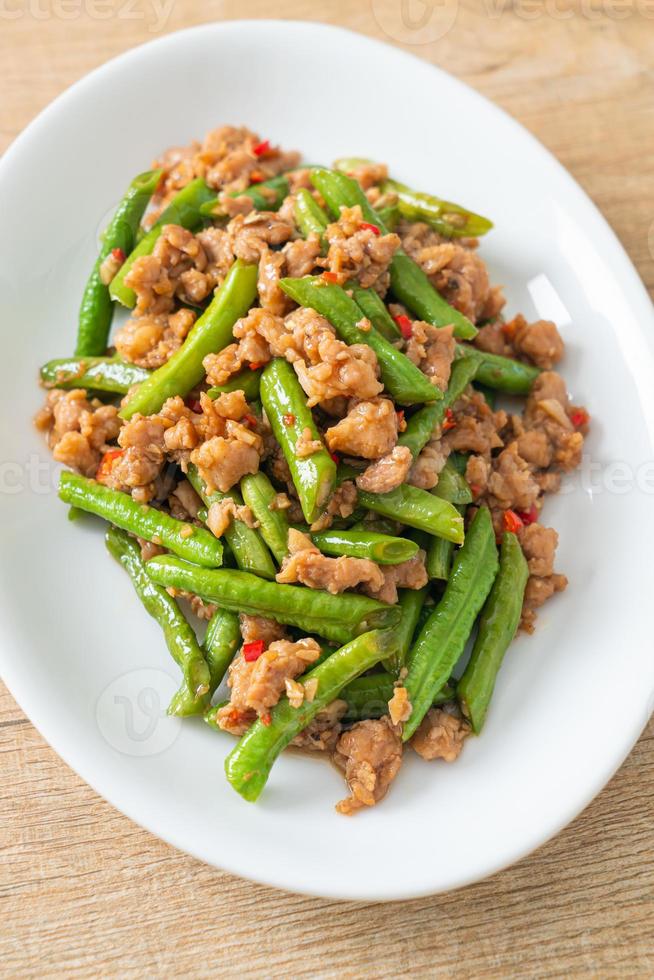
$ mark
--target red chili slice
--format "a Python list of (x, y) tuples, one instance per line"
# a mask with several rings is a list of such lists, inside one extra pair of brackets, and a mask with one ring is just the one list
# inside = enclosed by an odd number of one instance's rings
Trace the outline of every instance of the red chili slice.
[(287, 427), (293, 426), (295, 424), (296, 418), (294, 414), (284, 414), (282, 417), (283, 424)]
[(519, 515), (514, 511), (509, 509), (509, 510), (504, 511), (503, 518), (503, 526), (505, 531), (512, 533), (517, 533), (524, 525)]
[(270, 149), (270, 141), (267, 139), (252, 147), (252, 151), (255, 156), (259, 157), (267, 153)]
[(584, 408), (580, 408), (573, 411), (570, 416), (570, 420), (575, 428), (580, 428), (588, 424), (590, 417), (588, 412)]
[(260, 369), (264, 364), (264, 362), (252, 362), (248, 365), (250, 370), (255, 371)]
[(257, 420), (255, 416), (249, 413), (243, 416), (244, 421), (252, 428), (256, 428), (257, 424)]
[(338, 284), (338, 275), (335, 273), (330, 271), (326, 271), (321, 274), (321, 278), (326, 282), (333, 284)]
[(360, 228), (372, 231), (378, 237), (381, 233), (379, 227), (371, 223), (365, 222), (361, 222), (359, 226)]
[(534, 523), (538, 520), (538, 511), (536, 506), (534, 503), (529, 510), (525, 512), (521, 511), (517, 511), (516, 514), (525, 526)]
[(404, 339), (409, 339), (412, 335), (412, 323), (409, 317), (403, 313), (393, 318), (397, 324)]
[(455, 427), (457, 423), (452, 409), (448, 407), (445, 412), (444, 420), (441, 427), (443, 432), (445, 432)]
[(262, 655), (265, 649), (265, 644), (264, 640), (257, 640), (244, 644), (242, 649), (244, 658), (247, 662), (254, 662)]
[(330, 453), (331, 458), (337, 465), (340, 463), (340, 459), (338, 455), (335, 453)]
[(124, 449), (108, 450), (102, 457), (95, 477), (98, 482), (103, 482), (104, 479), (110, 475), (113, 465), (114, 460), (123, 455), (125, 451)]
[(112, 249), (111, 254), (113, 258), (121, 263), (121, 264), (125, 262), (126, 257), (125, 253), (121, 248), (117, 247), (117, 248)]

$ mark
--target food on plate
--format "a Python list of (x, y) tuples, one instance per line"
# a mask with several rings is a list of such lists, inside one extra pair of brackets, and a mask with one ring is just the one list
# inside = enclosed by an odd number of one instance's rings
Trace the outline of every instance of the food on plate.
[(572, 402), (557, 367), (565, 346), (554, 322), (504, 316), (505, 299), (479, 254), (479, 237), (493, 228), (489, 219), (392, 178), (386, 165), (359, 158), (338, 159), (333, 169), (310, 165), (243, 127), (222, 126), (188, 147), (173, 147), (131, 183), (107, 229), (83, 295), (74, 355), (50, 361), (40, 369), (46, 400), (35, 421), (63, 470), (58, 494), (76, 516), (85, 511), (107, 521), (106, 548), (128, 573), (140, 601), (159, 626), (182, 675), (168, 713), (203, 716), (211, 728), (239, 738), (224, 763), (228, 781), (247, 801), (259, 798), (276, 758), (289, 745), (332, 759), (344, 775), (348, 792), (336, 810), (349, 815), (380, 802), (399, 773), (407, 746), (424, 760), (455, 761), (469, 737), (481, 734), (502, 660), (517, 631), (533, 632), (538, 609), (568, 582), (554, 567), (558, 533), (540, 521), (545, 499), (580, 462), (590, 415)]

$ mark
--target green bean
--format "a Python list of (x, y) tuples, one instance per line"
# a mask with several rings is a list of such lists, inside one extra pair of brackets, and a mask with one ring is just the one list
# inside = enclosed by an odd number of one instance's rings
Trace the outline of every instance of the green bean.
[[(391, 673), (384, 671), (378, 673), (370, 674), (357, 678), (348, 684), (339, 694), (339, 699), (346, 701), (348, 706), (344, 719), (347, 723), (368, 719), (381, 717), (388, 714), (388, 703), (394, 695), (395, 679)], [(454, 691), (449, 685), (445, 685), (433, 699), (432, 705), (438, 705), (453, 699)]]
[(528, 566), (517, 537), (511, 533), (504, 533), (501, 546), (499, 570), (492, 589), (480, 616), (478, 635), (468, 664), (457, 686), (457, 695), (463, 711), (470, 720), (474, 733), (479, 734), (483, 726), (498, 674), (505, 654), (516, 633), (520, 619), (524, 594), (529, 574)]
[(136, 302), (136, 293), (125, 284), (125, 279), (138, 258), (151, 254), (164, 226), (170, 224), (180, 225), (189, 230), (193, 230), (201, 224), (202, 216), (200, 209), (203, 203), (213, 198), (215, 194), (200, 177), (185, 186), (169, 203), (150, 230), (144, 234), (132, 250), (109, 286), (111, 298), (132, 309)]
[(493, 228), (493, 223), (488, 219), (472, 212), (461, 206), (441, 199), (427, 193), (414, 191), (404, 184), (388, 178), (381, 186), (382, 193), (393, 193), (397, 195), (399, 212), (406, 220), (425, 222), (447, 238), (478, 237), (483, 235)]
[[(477, 329), (465, 316), (446, 302), (433, 287), (425, 273), (401, 248), (397, 250), (390, 265), (391, 281), (391, 290), (398, 300), (415, 313), (422, 320), (437, 326), (453, 325), (456, 337), (470, 339), (477, 335)], [(322, 195), (333, 215), (338, 218), (341, 207), (360, 206), (365, 221), (377, 225), (383, 234), (388, 233), (379, 216), (371, 206), (358, 182), (344, 174), (318, 167), (310, 173), (312, 182)]]
[(161, 587), (153, 583), (147, 574), (137, 543), (124, 532), (114, 527), (108, 527), (105, 538), (107, 549), (129, 574), (136, 592), (146, 610), (162, 628), (166, 644), (172, 656), (183, 672), (183, 684), (174, 697), (168, 710), (170, 714), (185, 715), (202, 713), (206, 709), (210, 696), (211, 676), (210, 669), (197, 642), (194, 631), (186, 620), (174, 599)]
[(236, 390), (243, 390), (246, 399), (250, 402), (259, 398), (259, 388), (262, 369), (250, 370), (252, 369), (246, 369), (234, 375), (223, 385), (215, 386), (207, 391), (208, 396), (213, 399), (217, 398), (224, 393), (229, 393)]
[(401, 217), (399, 209), (396, 204), (377, 208), (376, 213), (382, 224), (389, 232), (394, 232), (399, 222)]
[(383, 565), (394, 565), (411, 559), (418, 553), (418, 545), (414, 542), (404, 538), (362, 530), (331, 530), (311, 534), (312, 542), (325, 554), (335, 556), (345, 556), (370, 560)]
[[(288, 180), (282, 174), (264, 181), (252, 184), (244, 190), (230, 192), (229, 196), (233, 198), (247, 197), (252, 200), (255, 210), (272, 211), (277, 211), (290, 191)], [(225, 217), (227, 213), (221, 203), (219, 194), (201, 204), (200, 209), (200, 215), (214, 218)], [(270, 193), (266, 194), (267, 189)]]
[(303, 188), (295, 194), (294, 211), (295, 222), (304, 238), (308, 238), (310, 234), (317, 234), (322, 238), (330, 219), (315, 199), (307, 189)]
[(241, 637), (238, 614), (224, 609), (217, 609), (208, 624), (203, 645), (205, 657), (210, 670), (210, 696), (214, 693), (222, 681), (226, 672), (236, 653), (241, 641)]
[(489, 593), (498, 569), (498, 559), (493, 526), (488, 508), (481, 507), (477, 512), (467, 532), (464, 545), (455, 555), (452, 571), (443, 596), (421, 630), (408, 657), (408, 672), (405, 683), (412, 710), (408, 721), (404, 724), (403, 739), (408, 740), (415, 732), (430, 706), (434, 696), (448, 680), (456, 663), (462, 654), (476, 618)]
[(289, 525), (285, 511), (278, 509), (274, 506), (277, 492), (264, 472), (260, 471), (253, 475), (246, 475), (241, 480), (241, 492), (246, 503), (250, 508), (260, 526), (260, 533), (279, 565), (288, 552), (288, 535)]
[[(464, 537), (463, 520), (452, 504), (435, 496), (427, 491), (407, 485), (402, 485), (394, 490), (381, 494), (375, 494), (358, 490), (359, 503), (369, 510), (409, 526), (460, 544)], [(347, 473), (348, 469), (343, 466), (339, 472)]]
[[(264, 542), (256, 529), (250, 527), (243, 521), (233, 518), (224, 532), (224, 536), (239, 568), (265, 578), (274, 579), (276, 572), (272, 559)], [(208, 509), (214, 503), (219, 503), (226, 499), (232, 499), (238, 507), (243, 505), (243, 500), (237, 487), (233, 487), (227, 492), (216, 491), (209, 493), (195, 466), (192, 464), (188, 466), (187, 478)]]
[(491, 410), (495, 410), (497, 399), (497, 392), (494, 390), (484, 385), (477, 382), (473, 382), (473, 388), (482, 394), (487, 404)]
[(541, 374), (540, 369), (513, 359), (485, 352), (460, 343), (457, 347), (457, 356), (463, 356), (474, 357), (478, 363), (475, 380), (481, 384), (491, 389), (514, 395), (528, 395), (536, 378)]
[(168, 398), (178, 395), (183, 397), (204, 378), (203, 360), (207, 354), (220, 351), (232, 341), (232, 329), (237, 320), (246, 314), (256, 296), (257, 266), (244, 264), (238, 259), (232, 266), (225, 280), (217, 290), (209, 305), (193, 326), (180, 348), (137, 389), (120, 412), (121, 417), (128, 420), (135, 414), (150, 415), (157, 412)]
[(135, 502), (129, 494), (109, 488), (96, 481), (72, 472), (64, 471), (60, 475), (59, 496), (64, 502), (96, 515), (143, 539), (161, 545), (183, 558), (209, 568), (221, 565), (223, 551), (221, 542), (205, 530), (175, 519), (169, 515), (152, 507)]
[(150, 372), (118, 357), (77, 357), (52, 360), (43, 365), (40, 371), (41, 380), (46, 388), (62, 388), (66, 389), (79, 388), (122, 394), (127, 392), (132, 385), (140, 383), (149, 377)]
[[(449, 577), (454, 553), (454, 544), (441, 538), (431, 537), (427, 549), (425, 567), (430, 580), (436, 580), (447, 581)], [(465, 506), (458, 506), (457, 509), (463, 517), (465, 513)]]
[(258, 798), (267, 780), (274, 761), (288, 744), (312, 721), (316, 714), (336, 698), (344, 686), (390, 653), (393, 640), (390, 634), (376, 630), (356, 637), (302, 677), (303, 681), (316, 680), (318, 684), (315, 699), (311, 703), (305, 699), (299, 708), (293, 708), (285, 697), (272, 709), (265, 725), (259, 718), (241, 738), (225, 761), (225, 771), (229, 782), (246, 800), (253, 802)]
[(77, 341), (75, 351), (76, 356), (87, 356), (102, 355), (106, 350), (108, 336), (113, 314), (113, 308), (108, 286), (101, 280), (101, 265), (114, 249), (118, 249), (125, 254), (132, 250), (140, 220), (160, 179), (161, 169), (141, 174), (134, 179), (117, 208), (104, 234), (99, 254), (84, 290), (79, 313)]
[(395, 342), (401, 338), (401, 331), (391, 316), (384, 302), (374, 289), (361, 287), (356, 281), (349, 281), (346, 286), (346, 290), (351, 293), (352, 297), (364, 315), (378, 332), (389, 342)]
[(375, 519), (361, 519), (357, 521), (350, 526), (349, 530), (354, 531), (370, 531), (381, 534), (393, 536), (397, 536), (398, 530), (397, 522), (380, 517), (375, 516)]
[(404, 666), (415, 632), (418, 620), (428, 594), (428, 585), (420, 589), (400, 589), (398, 593), (398, 602), (402, 612), (402, 618), (394, 631), (397, 643), (397, 647), (392, 657), (387, 660), (384, 665), (390, 673), (397, 677)]
[[(305, 519), (310, 524), (316, 520), (325, 507), (336, 481), (336, 465), (325, 447), (306, 402), (306, 396), (291, 365), (281, 358), (275, 358), (263, 370), (260, 387), (261, 399), (274, 435), (281, 447), (292, 476)], [(308, 456), (296, 456), (296, 445), (307, 428), (310, 433), (310, 439), (319, 443), (320, 449)]]
[(337, 642), (345, 642), (353, 636), (371, 629), (391, 627), (400, 620), (400, 612), (396, 608), (359, 594), (347, 593), (336, 595), (299, 586), (269, 582), (245, 572), (229, 570), (206, 570), (169, 556), (160, 556), (147, 563), (148, 573), (159, 584), (193, 592), (206, 600), (231, 611), (263, 616)]
[(348, 344), (366, 344), (374, 350), (378, 359), (382, 382), (395, 401), (404, 405), (439, 400), (443, 395), (410, 360), (372, 327), (366, 331), (360, 329), (358, 325), (363, 318), (361, 309), (349, 295), (339, 286), (327, 283), (319, 277), (308, 276), (300, 279), (281, 279), (280, 284), (283, 291), (302, 306), (313, 308), (331, 322), (341, 340)]
[(409, 448), (415, 460), (433, 434), (437, 426), (441, 425), (447, 411), (461, 396), (470, 382), (476, 376), (477, 364), (473, 358), (462, 358), (453, 363), (448, 386), (444, 394), (442, 401), (425, 406), (418, 410), (407, 420), (406, 429), (398, 438), (398, 444)]
[(464, 505), (472, 502), (473, 496), (465, 477), (459, 474), (453, 463), (448, 459), (439, 474), (437, 485), (433, 488), (432, 493), (444, 500), (447, 500), (456, 505)]

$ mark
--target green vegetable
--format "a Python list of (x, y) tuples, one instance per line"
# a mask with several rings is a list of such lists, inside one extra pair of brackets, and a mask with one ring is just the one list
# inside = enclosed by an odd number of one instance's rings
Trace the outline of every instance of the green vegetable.
[(390, 565), (398, 564), (414, 557), (418, 551), (418, 544), (405, 538), (376, 533), (365, 530), (330, 530), (311, 534), (312, 542), (325, 554), (335, 556), (346, 556), (356, 558), (368, 559), (379, 564)]
[[(375, 494), (358, 490), (359, 504), (367, 509), (398, 522), (460, 544), (464, 537), (463, 519), (452, 504), (435, 496), (427, 491), (404, 484), (389, 492), (382, 494)], [(342, 466), (339, 470), (339, 475), (348, 478), (349, 468)]]
[(430, 706), (435, 695), (445, 684), (463, 651), (477, 616), (489, 593), (498, 569), (498, 558), (492, 521), (488, 509), (481, 506), (469, 527), (464, 545), (455, 555), (452, 571), (443, 596), (423, 626), (409, 655), (408, 672), (405, 683), (412, 711), (408, 721), (404, 723), (403, 740), (408, 740), (415, 732)]
[(223, 385), (211, 387), (207, 392), (208, 396), (213, 399), (218, 398), (221, 394), (231, 392), (237, 390), (242, 390), (247, 401), (251, 402), (259, 398), (259, 388), (262, 369), (250, 370), (252, 369), (246, 369), (234, 375)]
[(384, 302), (374, 289), (361, 287), (356, 281), (347, 282), (346, 290), (351, 292), (352, 297), (364, 315), (371, 323), (374, 328), (389, 342), (395, 342), (401, 338), (401, 331), (391, 316)]
[(388, 178), (381, 186), (382, 193), (395, 193), (398, 198), (398, 208), (401, 215), (409, 221), (421, 221), (427, 223), (442, 235), (449, 238), (482, 236), (492, 229), (493, 223), (488, 219), (472, 212), (456, 204), (442, 200), (430, 194), (415, 191), (400, 182)]
[[(419, 266), (400, 248), (395, 254), (390, 267), (392, 291), (398, 300), (422, 320), (437, 326), (454, 325), (455, 335), (463, 339), (470, 339), (477, 335), (477, 329), (466, 317), (447, 303), (432, 286), (428, 278)], [(344, 174), (318, 167), (310, 173), (312, 182), (322, 195), (333, 215), (339, 217), (341, 207), (360, 206), (365, 221), (377, 225), (383, 234), (388, 233), (380, 217), (371, 206), (358, 182)]]
[[(324, 509), (333, 489), (336, 478), (336, 466), (324, 444), (306, 402), (306, 396), (291, 365), (281, 358), (275, 358), (264, 369), (261, 380), (260, 390), (263, 406), (275, 437), (280, 445), (292, 476), (305, 519), (309, 524), (313, 523)], [(302, 457), (295, 454), (297, 445), (306, 428), (310, 433), (310, 439), (318, 442), (321, 448), (310, 455)]]
[[(381, 717), (388, 714), (388, 702), (393, 698), (395, 679), (390, 673), (383, 671), (357, 678), (348, 684), (339, 694), (339, 698), (347, 702), (348, 707), (344, 718), (345, 722), (354, 722), (362, 720)], [(438, 705), (453, 699), (455, 693), (449, 685), (445, 685), (437, 694), (431, 704)]]
[(241, 642), (238, 614), (222, 609), (217, 609), (208, 624), (203, 645), (205, 656), (210, 672), (210, 696), (214, 693), (220, 684)]
[(432, 493), (442, 499), (447, 500), (456, 505), (464, 505), (472, 502), (473, 496), (465, 477), (459, 474), (453, 463), (448, 459), (443, 468), (439, 474), (437, 486), (433, 488)]
[(501, 546), (499, 570), (492, 589), (481, 614), (478, 633), (470, 660), (457, 686), (457, 695), (463, 711), (470, 718), (474, 733), (479, 734), (483, 726), (497, 676), (507, 649), (514, 637), (519, 624), (524, 594), (529, 574), (528, 566), (517, 537), (510, 533), (504, 533)]
[[(277, 211), (290, 191), (288, 180), (282, 174), (264, 181), (252, 184), (245, 190), (230, 192), (229, 196), (233, 198), (247, 197), (251, 199), (256, 210), (263, 211)], [(199, 210), (201, 215), (215, 218), (226, 216), (226, 212), (220, 202), (220, 196), (218, 195), (202, 203)], [(266, 194), (265, 189), (275, 194)]]
[[(449, 577), (454, 551), (454, 544), (441, 538), (431, 537), (427, 549), (427, 555), (425, 563), (426, 570), (430, 580), (438, 580), (447, 581)], [(459, 505), (457, 509), (463, 517), (465, 513), (465, 507)]]
[(80, 388), (123, 394), (127, 392), (131, 386), (142, 382), (149, 377), (150, 372), (118, 357), (101, 357), (77, 357), (52, 360), (45, 364), (40, 371), (41, 379), (46, 388), (58, 387), (67, 389)]
[(253, 475), (246, 475), (241, 480), (241, 489), (245, 502), (250, 508), (255, 518), (259, 522), (261, 534), (279, 565), (288, 552), (288, 534), (289, 526), (285, 511), (276, 509), (274, 505), (277, 492), (264, 472), (260, 471)]
[(114, 249), (120, 249), (125, 255), (132, 250), (140, 221), (161, 176), (161, 170), (145, 172), (134, 178), (104, 233), (100, 252), (84, 290), (79, 313), (77, 342), (75, 352), (76, 356), (88, 356), (101, 355), (105, 352), (113, 311), (109, 289), (100, 278), (101, 265)]
[(163, 227), (168, 224), (176, 224), (193, 231), (202, 222), (201, 205), (214, 197), (214, 192), (210, 190), (202, 179), (198, 178), (187, 185), (174, 197), (153, 226), (139, 241), (119, 270), (109, 286), (109, 293), (112, 299), (129, 308), (133, 308), (136, 302), (135, 292), (125, 285), (124, 280), (138, 258), (151, 254)]
[(199, 714), (204, 711), (209, 701), (212, 681), (209, 667), (198, 644), (193, 630), (186, 620), (174, 599), (162, 588), (153, 583), (146, 572), (137, 543), (124, 532), (114, 527), (108, 527), (105, 538), (107, 549), (129, 574), (137, 594), (149, 615), (153, 617), (162, 628), (166, 644), (172, 656), (183, 672), (183, 684), (174, 697), (168, 710), (170, 714), (181, 715)]
[(270, 711), (270, 721), (266, 725), (259, 718), (241, 738), (225, 761), (225, 771), (229, 782), (247, 801), (255, 802), (265, 785), (274, 762), (286, 746), (310, 723), (317, 713), (335, 699), (346, 684), (390, 654), (393, 640), (389, 633), (373, 630), (350, 641), (302, 677), (303, 682), (314, 679), (318, 681), (316, 696), (311, 703), (305, 699), (299, 708), (293, 708), (285, 697)]
[(204, 379), (203, 359), (209, 354), (220, 351), (232, 341), (232, 329), (237, 320), (247, 313), (256, 296), (257, 276), (257, 266), (244, 264), (238, 259), (232, 266), (226, 278), (215, 294), (209, 305), (193, 326), (181, 347), (137, 389), (120, 412), (121, 418), (130, 419), (135, 414), (149, 415), (158, 412), (167, 399), (177, 395), (184, 396)]
[(331, 322), (341, 340), (348, 344), (366, 344), (374, 350), (378, 359), (382, 382), (385, 388), (395, 401), (404, 405), (436, 400), (442, 398), (442, 394), (410, 360), (372, 327), (367, 331), (362, 330), (356, 325), (362, 321), (362, 311), (352, 298), (339, 286), (327, 283), (319, 277), (309, 276), (299, 279), (281, 279), (280, 284), (283, 291), (302, 306), (313, 308)]
[(475, 376), (475, 380), (486, 387), (514, 395), (528, 395), (534, 382), (541, 372), (540, 369), (509, 358), (481, 351), (466, 345), (459, 344), (457, 348), (457, 355), (476, 358), (478, 364)]
[(407, 420), (406, 429), (398, 438), (398, 445), (406, 446), (410, 449), (414, 460), (418, 456), (431, 437), (436, 427), (441, 425), (446, 413), (462, 395), (468, 385), (475, 376), (477, 371), (477, 362), (472, 358), (462, 358), (453, 363), (448, 386), (443, 396), (442, 401), (424, 406), (418, 410)]
[(148, 574), (159, 584), (193, 592), (208, 601), (232, 611), (267, 617), (298, 628), (308, 634), (315, 634), (337, 642), (345, 642), (353, 636), (371, 629), (391, 627), (400, 620), (400, 612), (396, 608), (361, 595), (350, 593), (338, 595), (293, 585), (280, 584), (267, 581), (245, 572), (230, 570), (206, 570), (169, 556), (160, 556), (147, 563)]
[(72, 472), (64, 471), (60, 475), (59, 496), (63, 501), (80, 509), (94, 514), (143, 539), (161, 545), (188, 561), (210, 568), (221, 565), (223, 553), (222, 543), (207, 531), (175, 519), (163, 512), (135, 501), (127, 493), (109, 488), (96, 481)]
[[(276, 570), (266, 546), (256, 529), (250, 527), (242, 521), (233, 517), (223, 535), (229, 546), (239, 568), (268, 579), (275, 579)], [(237, 488), (233, 487), (227, 492), (216, 491), (209, 493), (195, 466), (191, 464), (188, 469), (187, 478), (208, 509), (214, 503), (218, 503), (226, 499), (232, 499), (238, 507), (243, 505), (243, 500)]]
[(329, 223), (329, 218), (312, 195), (307, 189), (302, 188), (295, 194), (294, 211), (295, 221), (303, 237), (308, 238), (310, 234), (317, 234), (322, 238), (323, 234)]
[(428, 594), (428, 585), (418, 590), (402, 589), (398, 590), (398, 602), (403, 614), (399, 624), (395, 628), (394, 632), (397, 643), (396, 649), (392, 657), (383, 664), (390, 673), (397, 677), (404, 666), (407, 655), (411, 646), (421, 612)]

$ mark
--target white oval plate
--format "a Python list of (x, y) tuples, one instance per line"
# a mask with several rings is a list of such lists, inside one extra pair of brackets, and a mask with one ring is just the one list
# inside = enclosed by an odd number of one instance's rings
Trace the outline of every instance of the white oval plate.
[[(552, 157), (511, 119), (464, 85), (420, 60), (356, 34), (318, 24), (256, 21), (210, 25), (165, 37), (107, 63), (56, 100), (18, 139), (0, 164), (0, 257), (2, 444), (1, 661), (6, 682), (25, 711), (61, 756), (102, 795), (143, 827), (202, 860), (257, 881), (300, 892), (346, 899), (399, 899), (450, 889), (481, 878), (527, 854), (567, 824), (596, 795), (628, 753), (651, 712), (654, 669), (651, 646), (654, 383), (652, 306), (632, 266), (598, 211)], [(177, 675), (154, 625), (142, 611), (123, 572), (105, 553), (100, 528), (87, 521), (71, 525), (53, 490), (58, 471), (29, 422), (41, 399), (35, 381), (39, 363), (73, 350), (79, 294), (93, 259), (98, 229), (130, 179), (163, 148), (190, 140), (222, 122), (242, 123), (314, 161), (330, 162), (338, 155), (362, 155), (391, 162), (394, 175), (493, 217), (497, 227), (482, 247), (496, 282), (505, 283), (510, 310), (558, 319), (568, 348), (563, 371), (576, 398), (589, 406), (594, 420), (583, 469), (545, 509), (545, 518), (562, 534), (557, 565), (571, 578), (568, 591), (544, 607), (535, 636), (519, 638), (506, 659), (483, 738), (470, 740), (457, 764), (424, 763), (410, 753), (384, 805), (349, 820), (334, 813), (334, 803), (345, 794), (341, 777), (328, 765), (293, 755), (279, 760), (260, 803), (248, 805), (225, 782), (222, 766), (232, 742), (198, 723), (160, 717)]]

